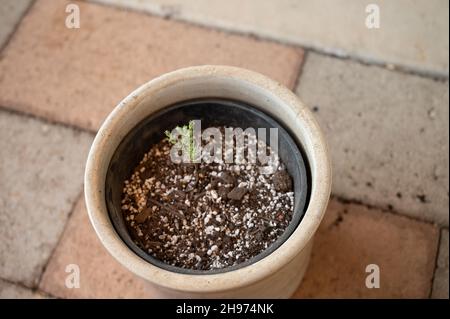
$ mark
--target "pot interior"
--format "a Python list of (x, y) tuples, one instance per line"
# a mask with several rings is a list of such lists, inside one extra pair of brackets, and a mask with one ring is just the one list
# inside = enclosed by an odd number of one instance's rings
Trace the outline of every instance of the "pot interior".
[[(144, 119), (127, 134), (114, 153), (107, 171), (105, 187), (106, 201), (108, 212), (116, 231), (129, 248), (139, 256), (148, 262), (158, 267), (174, 272), (192, 274), (209, 274), (226, 272), (247, 266), (267, 256), (279, 247), (294, 231), (301, 221), (306, 210), (310, 189), (310, 175), (308, 165), (300, 144), (296, 143), (287, 131), (273, 118), (254, 107), (242, 102), (222, 99), (198, 99), (181, 102), (167, 107)], [(266, 128), (266, 141), (270, 141), (269, 136), (270, 128), (278, 128), (278, 154), (292, 178), (294, 191), (294, 210), (291, 222), (282, 235), (266, 249), (256, 256), (242, 263), (221, 269), (207, 270), (196, 270), (186, 269), (169, 265), (151, 256), (134, 243), (128, 232), (121, 210), (121, 203), (124, 181), (130, 177), (133, 171), (148, 150), (155, 144), (165, 137), (164, 132), (178, 126), (184, 125), (191, 120), (201, 120), (202, 129), (214, 126), (240, 127), (244, 130), (252, 126), (257, 132), (257, 128)]]

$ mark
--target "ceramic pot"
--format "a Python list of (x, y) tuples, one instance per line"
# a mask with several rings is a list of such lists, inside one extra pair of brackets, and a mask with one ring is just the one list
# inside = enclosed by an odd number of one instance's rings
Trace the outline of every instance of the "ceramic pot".
[[(260, 74), (239, 68), (224, 66), (198, 66), (178, 70), (161, 76), (145, 84), (130, 94), (112, 111), (99, 130), (91, 148), (87, 162), (85, 176), (85, 199), (90, 219), (99, 238), (110, 254), (129, 270), (147, 281), (152, 297), (199, 298), (288, 298), (295, 292), (302, 279), (310, 259), (313, 237), (321, 221), (326, 209), (331, 189), (331, 171), (326, 142), (317, 123), (312, 114), (292, 92), (280, 84)], [(301, 220), (282, 241), (269, 253), (241, 267), (236, 267), (229, 271), (196, 273), (182, 272), (153, 263), (137, 251), (121, 232), (116, 219), (118, 215), (111, 212), (111, 188), (111, 165), (116, 169), (120, 162), (114, 162), (120, 145), (146, 120), (169, 108), (186, 101), (200, 99), (213, 99), (237, 101), (252, 106), (274, 119), (288, 132), (301, 150), (309, 173), (308, 192)]]

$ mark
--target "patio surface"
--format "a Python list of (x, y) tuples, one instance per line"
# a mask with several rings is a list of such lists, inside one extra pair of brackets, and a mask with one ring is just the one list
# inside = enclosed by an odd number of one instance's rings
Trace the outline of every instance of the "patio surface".
[[(303, 282), (295, 293), (294, 298), (448, 298), (449, 144), (448, 32), (449, 34), (448, 1), (380, 1), (380, 29), (369, 29), (364, 26), (366, 4), (356, 0), (327, 2), (298, 0), (266, 1), (193, 1), (165, 0), (139, 1), (101, 0), (95, 1), (3, 0), (0, 9), (0, 298), (152, 298), (152, 293), (143, 282), (117, 263), (100, 244), (88, 220), (83, 197), (83, 175), (86, 156), (96, 131), (112, 108), (134, 88), (163, 73), (182, 67), (201, 64), (223, 64), (243, 67), (263, 73), (292, 89), (315, 113), (329, 141), (333, 164), (333, 188), (329, 208), (315, 240), (312, 260)], [(66, 29), (66, 6), (69, 2), (80, 6), (81, 28)], [(66, 288), (66, 265), (77, 264), (80, 268), (80, 288)], [(365, 284), (369, 263), (380, 267), (380, 288), (368, 289)]]

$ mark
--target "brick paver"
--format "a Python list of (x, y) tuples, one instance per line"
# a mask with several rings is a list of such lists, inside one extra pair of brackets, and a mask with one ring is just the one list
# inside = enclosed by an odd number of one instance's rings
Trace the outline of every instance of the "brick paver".
[(449, 95), (448, 82), (444, 83), (420, 77), (390, 71), (385, 69), (309, 53), (303, 68), (297, 93), (304, 102), (316, 111), (316, 115), (327, 136), (330, 146), (333, 164), (333, 193), (346, 198), (359, 200), (366, 203), (396, 210), (410, 215), (448, 225), (449, 146)]
[(81, 193), (84, 165), (88, 149), (92, 139), (91, 135), (26, 117), (0, 111), (0, 259), (0, 277), (32, 287), (36, 285), (43, 269), (62, 232), (73, 205)]
[[(354, 205), (342, 205), (332, 200), (328, 214), (321, 231), (317, 237), (314, 256), (303, 286), (299, 290), (295, 297), (349, 296), (360, 297), (402, 297), (426, 297), (430, 289), (437, 246), (438, 231), (435, 227), (400, 217), (376, 211), (370, 212), (362, 206)], [(101, 245), (96, 237), (88, 219), (84, 204), (79, 202), (52, 260), (48, 266), (40, 286), (43, 291), (59, 297), (82, 298), (86, 297), (107, 298), (117, 297), (132, 298), (152, 297), (152, 293), (148, 291), (142, 281), (133, 275), (114, 260)], [(365, 266), (370, 263), (376, 263), (381, 267), (382, 288), (375, 291), (364, 288)], [(81, 287), (77, 289), (66, 289), (65, 284), (65, 266), (72, 263), (78, 264), (80, 268)], [(335, 221), (342, 215), (343, 222)]]
[[(360, 205), (344, 204), (332, 200), (315, 241), (312, 260), (307, 272), (303, 283), (297, 292), (296, 297), (317, 298), (427, 298), (430, 292), (439, 233), (437, 227), (403, 217), (375, 210), (370, 210)], [(380, 288), (367, 289), (365, 284), (366, 278), (369, 274), (364, 271), (369, 263), (378, 265), (380, 272)]]
[(120, 100), (140, 85), (161, 74), (182, 67), (201, 64), (225, 64), (243, 67), (261, 72), (293, 88), (302, 61), (303, 51), (277, 44), (205, 29), (146, 15), (93, 4), (74, 2), (80, 5), (81, 29), (66, 29), (65, 24), (66, 15), (65, 10), (66, 1), (38, 0), (24, 19), (12, 40), (4, 51), (0, 64), (0, 104), (19, 110), (93, 130), (97, 129), (104, 118)]
[[(97, 4), (72, 1), (37, 0), (12, 36), (12, 32), (31, 1), (7, 1), (0, 9), (0, 47), (10, 39), (0, 56), (0, 106), (95, 131), (113, 107), (134, 88), (160, 74), (185, 66), (200, 64), (224, 64), (240, 66), (261, 72), (293, 88), (303, 60), (302, 49), (247, 37), (235, 35)], [(449, 91), (447, 83), (320, 55), (310, 52), (296, 92), (315, 112), (330, 142), (334, 171), (333, 193), (339, 196), (448, 226)], [(40, 298), (45, 296), (25, 286), (62, 298), (150, 298), (156, 296), (145, 283), (115, 261), (102, 246), (90, 225), (81, 193), (84, 163), (93, 136), (77, 130), (0, 110), (0, 282), (0, 298)], [(188, 6), (176, 0), (144, 2), (136, 1), (98, 0), (205, 24), (254, 33), (282, 40), (314, 46), (322, 49), (401, 64), (418, 70), (448, 75), (448, 3), (440, 0), (415, 4), (414, 10), (392, 10), (413, 3), (407, 0), (394, 3), (381, 1), (383, 29), (369, 31), (362, 27), (365, 16), (363, 4), (353, 0), (335, 10), (319, 10), (313, 19), (301, 17), (322, 8), (321, 2), (280, 0), (274, 17), (273, 4), (250, 1), (239, 4), (240, 10), (228, 10), (233, 2), (199, 1)], [(325, 219), (317, 235), (311, 263), (304, 280), (294, 297), (417, 298), (448, 298), (448, 229), (442, 231), (437, 265), (439, 230), (435, 225), (360, 205), (348, 204), (332, 199)], [(67, 29), (65, 7), (69, 2), (79, 4), (81, 11), (81, 29)], [(378, 264), (381, 272), (381, 288), (369, 290), (365, 285), (367, 264)], [(71, 290), (65, 286), (66, 268), (70, 263), (80, 266), (81, 288)], [(396, 28), (403, 23), (411, 28)]]
[(4, 280), (0, 279), (0, 299), (39, 299), (45, 297), (41, 294), (36, 292), (34, 292), (30, 289), (22, 287), (18, 285), (4, 281)]
[(440, 244), (438, 261), (434, 279), (432, 297), (435, 298), (442, 298), (449, 299), (449, 233), (448, 229), (441, 231), (441, 240)]
[(0, 7), (0, 48), (2, 48), (13, 32), (15, 28), (20, 21), (27, 8), (28, 8), (32, 0), (2, 0)]
[[(136, 277), (117, 262), (106, 250), (101, 244), (92, 227), (89, 220), (84, 203), (84, 199), (80, 199), (77, 204), (61, 240), (55, 252), (51, 261), (47, 267), (40, 285), (40, 289), (54, 296), (65, 298), (143, 298), (152, 296), (151, 292), (147, 290), (141, 279)], [(80, 274), (80, 288), (69, 289), (65, 285), (65, 280), (68, 275), (65, 271), (68, 264), (75, 264), (79, 266)]]
[[(247, 32), (318, 49), (342, 55), (346, 54), (372, 61), (395, 63), (419, 70), (436, 73), (448, 76), (449, 20), (449, 5), (447, 0), (420, 1), (408, 0), (391, 1), (387, 0), (369, 1), (352, 0), (338, 1), (318, 0), (283, 0), (271, 1), (249, 0), (244, 1), (238, 0), (197, 0), (193, 1), (179, 0), (154, 0), (150, 1), (134, 0), (95, 0), (105, 3), (129, 7), (179, 19), (241, 32)], [(379, 5), (380, 21), (380, 29), (368, 29), (365, 24), (367, 15), (366, 6), (373, 3)]]

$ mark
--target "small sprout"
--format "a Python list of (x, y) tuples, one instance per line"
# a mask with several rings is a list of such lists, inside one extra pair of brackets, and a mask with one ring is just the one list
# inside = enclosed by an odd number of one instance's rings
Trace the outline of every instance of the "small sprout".
[[(167, 130), (165, 132), (166, 137), (167, 135), (168, 140), (171, 144), (175, 144), (177, 143), (177, 139), (172, 135), (172, 133)], [(177, 129), (179, 128), (178, 126)]]
[[(176, 144), (180, 141), (183, 152), (187, 153), (191, 162), (195, 160), (197, 152), (194, 140), (194, 128), (195, 124), (192, 120), (186, 125), (182, 126), (178, 126), (174, 129), (178, 132), (178, 136), (167, 130), (164, 132), (167, 137), (168, 141), (172, 144)], [(181, 135), (181, 139), (177, 138)]]

